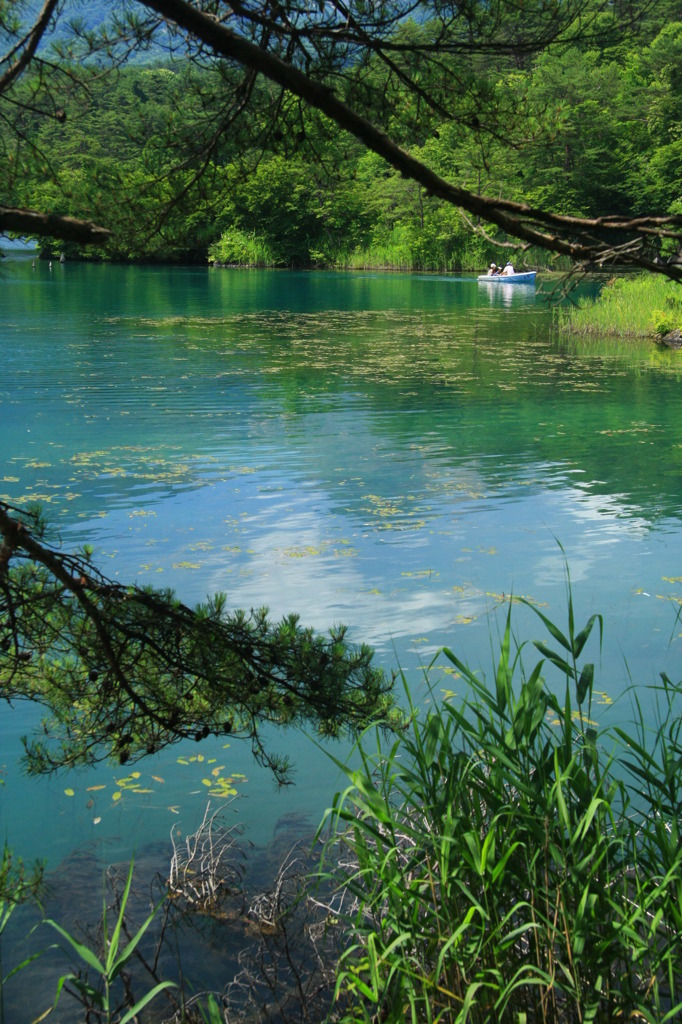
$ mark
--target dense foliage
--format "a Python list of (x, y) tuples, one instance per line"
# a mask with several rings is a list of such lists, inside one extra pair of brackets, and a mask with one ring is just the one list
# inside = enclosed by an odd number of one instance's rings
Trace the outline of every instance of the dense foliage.
[[(682, 862), (680, 831), (681, 686), (664, 675), (652, 692), (630, 694), (636, 717), (630, 728), (601, 728), (596, 722), (595, 666), (583, 653), (601, 617), (593, 616), (578, 629), (569, 593), (567, 629), (539, 613), (548, 637), (533, 644), (541, 659), (524, 668), (531, 645), (514, 645), (509, 614), (491, 682), (447, 650), (445, 654), (461, 673), (462, 693), (414, 717), (412, 728), (390, 744), (362, 745), (363, 767), (348, 771), (349, 788), (338, 796), (333, 814), (338, 834), (330, 849), (330, 875), (341, 884), (335, 909), (350, 932), (338, 965), (336, 994), (345, 1024), (376, 1021), (475, 1024), (566, 1024), (628, 1020), (661, 1022), (678, 1020), (682, 1006), (680, 893)], [(657, 723), (647, 726), (642, 708), (649, 701), (657, 707)]]
[[(435, 269), (475, 267), (500, 254), (505, 234), (496, 228), (487, 237), (471, 236), (471, 219), (398, 173), (314, 109), (291, 102), (281, 102), (274, 122), (271, 89), (258, 78), (251, 84), (249, 121), (230, 123), (230, 134), (215, 134), (221, 96), (234, 85), (235, 72), (228, 67), (181, 56), (162, 64), (155, 49), (144, 65), (138, 60), (104, 76), (98, 64), (75, 78), (54, 69), (41, 69), (41, 86), (28, 73), (15, 89), (13, 108), (21, 105), (21, 145), (16, 146), (16, 122), (0, 121), (0, 177), (5, 181), (5, 202), (93, 219), (114, 229), (110, 244), (96, 254), (121, 259), (210, 259), (227, 264), (366, 266)], [(442, 177), (481, 195), (499, 195), (564, 214), (585, 216), (667, 214), (680, 200), (682, 9), (674, 2), (619, 4), (630, 29), (624, 36), (598, 30), (600, 14), (592, 28), (558, 47), (524, 49), (522, 28), (533, 19), (518, 12), (519, 50), (514, 53), (513, 38), (505, 51), (441, 55), (442, 76), (462, 82), (456, 117), (451, 94), (442, 93), (434, 65), (421, 71), (407, 66), (389, 78), (385, 61), (365, 55), (358, 62), (345, 94), (359, 95), (376, 124)], [(392, 30), (396, 43), (428, 40), (430, 24), (405, 20)], [(47, 117), (32, 101), (46, 89), (58, 107)], [(415, 79), (431, 102), (415, 100)], [(652, 242), (652, 255), (661, 253), (659, 240)], [(507, 16), (504, 32), (515, 31)]]

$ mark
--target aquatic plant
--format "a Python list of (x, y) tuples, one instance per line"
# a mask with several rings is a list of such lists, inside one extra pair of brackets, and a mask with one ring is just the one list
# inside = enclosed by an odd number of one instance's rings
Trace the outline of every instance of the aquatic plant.
[(185, 836), (183, 846), (176, 842), (178, 823), (174, 822), (170, 835), (173, 852), (170, 862), (168, 888), (173, 900), (196, 913), (219, 914), (223, 900), (228, 894), (241, 890), (242, 876), (241, 863), (245, 856), (237, 845), (238, 826), (226, 827), (221, 819), (222, 807), (211, 812), (210, 801), (206, 807), (202, 821), (194, 832)]
[(345, 767), (349, 784), (328, 813), (335, 830), (325, 856), (325, 874), (345, 896), (347, 941), (337, 967), (336, 996), (343, 1021), (435, 1022), (543, 1024), (621, 1020), (672, 1021), (682, 1012), (682, 852), (678, 835), (682, 811), (682, 688), (665, 677), (655, 693), (659, 722), (648, 732), (635, 690), (633, 700), (638, 713), (634, 735), (620, 728), (600, 732), (591, 718), (595, 664), (582, 658), (586, 643), (603, 628), (598, 615), (577, 630), (569, 586), (567, 628), (562, 629), (534, 608), (549, 637), (532, 644), (541, 657), (527, 671), (522, 657), (530, 645), (513, 643), (510, 605), (492, 682), (466, 666), (450, 649), (442, 652), (468, 688), (464, 705), (447, 700), (422, 715), (413, 704), (411, 726), (389, 745), (378, 735), (372, 752), (367, 735), (359, 747), (360, 767)]
[[(135, 1001), (131, 999), (126, 979), (126, 968), (155, 917), (166, 896), (157, 905), (122, 949), (121, 941), (125, 931), (125, 914), (132, 883), (134, 863), (131, 861), (124, 889), (118, 907), (118, 911), (111, 934), (108, 927), (106, 898), (104, 902), (102, 920), (102, 952), (96, 951), (76, 938), (54, 920), (47, 919), (45, 923), (51, 925), (85, 964), (85, 974), (70, 972), (60, 977), (54, 1002), (54, 1008), (67, 984), (76, 989), (84, 1006), (96, 1009), (98, 1019), (108, 1024), (128, 1024), (136, 1018), (143, 1008), (163, 990), (175, 987), (172, 981), (161, 981), (146, 991), (142, 997)], [(124, 982), (119, 997), (114, 996), (116, 981)], [(93, 972), (97, 977), (96, 983), (91, 982), (89, 972)]]
[(11, 917), (16, 908), (22, 904), (31, 901), (38, 901), (42, 889), (44, 869), (40, 862), (36, 862), (30, 871), (26, 870), (21, 860), (16, 858), (5, 843), (0, 860), (0, 1024), (6, 1024), (4, 993), (6, 983), (35, 960), (43, 954), (39, 951), (29, 954), (5, 974), (2, 955), (2, 939)]
[[(594, 721), (596, 662), (586, 651), (602, 644), (603, 620), (597, 613), (578, 627), (568, 577), (566, 626), (559, 626), (536, 605), (522, 599), (510, 600), (491, 679), (470, 668), (449, 648), (440, 652), (467, 691), (460, 704), (451, 693), (423, 709), (416, 707), (404, 678), (410, 721), (387, 741), (385, 732), (365, 733), (345, 771), (349, 786), (336, 797), (317, 838), (332, 824), (320, 867), (314, 872), (297, 849), (289, 854), (270, 891), (252, 898), (244, 915), (245, 933), (256, 943), (240, 957), (241, 970), (218, 1000), (184, 1000), (176, 1013), (217, 1021), (226, 1008), (232, 1020), (276, 1004), (280, 1020), (322, 1019), (334, 1000), (328, 1019), (347, 1022), (456, 1022), (460, 1024), (565, 1024), (630, 1020), (667, 1024), (682, 1013), (682, 713), (682, 686), (663, 673), (660, 684), (643, 692), (630, 688), (635, 724), (602, 728)], [(168, 984), (155, 985), (134, 1007), (114, 1005), (109, 992), (152, 919), (119, 951), (123, 915), (131, 884), (132, 866), (111, 937), (104, 922), (104, 955), (97, 954), (51, 922), (99, 981), (71, 973), (60, 979), (58, 994), (68, 985), (107, 1019), (126, 1021)], [(226, 835), (215, 829), (208, 809), (202, 827), (188, 843), (188, 879), (198, 858), (209, 863), (208, 903), (212, 902)], [(542, 639), (519, 641), (512, 630), (512, 610), (522, 604), (542, 628)]]
[(671, 330), (682, 325), (682, 296), (678, 285), (654, 274), (642, 274), (629, 277), (617, 277), (607, 282), (596, 298), (584, 300), (579, 306), (563, 306), (557, 310), (558, 323), (560, 330), (573, 334), (627, 337), (648, 337), (665, 334)]
[(254, 233), (248, 233), (232, 227), (221, 235), (220, 239), (215, 242), (209, 247), (208, 254), (209, 262), (220, 265), (235, 266), (251, 266), (255, 267), (274, 266), (281, 264), (281, 256), (266, 239), (260, 238)]

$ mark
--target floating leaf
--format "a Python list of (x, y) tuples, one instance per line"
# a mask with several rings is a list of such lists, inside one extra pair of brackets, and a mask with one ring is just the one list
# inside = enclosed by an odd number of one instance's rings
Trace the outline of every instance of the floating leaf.
[(138, 779), (141, 777), (141, 773), (138, 771), (133, 771), (130, 777), (134, 779)]
[(116, 791), (112, 794), (112, 801), (116, 802), (117, 801), (121, 799), (122, 794), (120, 790)]
[(106, 788), (107, 787), (103, 784), (99, 784), (101, 785), (95, 785), (87, 787), (87, 792), (89, 792), (98, 791)]
[(167, 809), (171, 812), (177, 815), (177, 814), (181, 813), (179, 812), (179, 808), (178, 806), (174, 806), (170, 805)]
[(75, 791), (71, 788), (67, 788), (63, 790), (66, 796), (72, 797), (75, 795)]
[(581, 715), (580, 710), (572, 710), (571, 715), (573, 721), (578, 722), (592, 726), (598, 726), (599, 723), (596, 721), (588, 718), (584, 715)]
[(100, 818), (102, 817), (95, 817), (93, 820), (93, 824), (96, 825), (100, 823), (102, 819)]
[(217, 796), (218, 797), (223, 798), (228, 796), (237, 795), (237, 791), (234, 787), (224, 786), (219, 787), (215, 787), (209, 790), (209, 795)]
[(151, 778), (158, 783), (162, 784), (166, 783), (165, 782), (164, 778), (156, 775), (152, 775)]

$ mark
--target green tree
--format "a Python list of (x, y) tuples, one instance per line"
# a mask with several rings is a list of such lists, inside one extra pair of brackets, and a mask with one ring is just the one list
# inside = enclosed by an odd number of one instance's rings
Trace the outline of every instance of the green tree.
[[(635, 29), (650, 32), (653, 4), (648, 0), (614, 5), (610, 0), (530, 0), (520, 9), (517, 0), (477, 0), (453, 6), (431, 0), (420, 9), (419, 23), (410, 23), (411, 5), (400, 1), (368, 7), (359, 0), (349, 6), (342, 0), (302, 10), (291, 0), (273, 7), (264, 0), (250, 0), (235, 7), (201, 0), (141, 0), (126, 7), (95, 32), (80, 23), (65, 27), (68, 11), (65, 0), (47, 0), (38, 16), (24, 28), (6, 3), (0, 9), (0, 37), (7, 41), (6, 56), (0, 59), (0, 114), (5, 126), (4, 137), (26, 143), (26, 110), (62, 121), (61, 94), (93, 66), (117, 65), (133, 53), (166, 46), (200, 72), (185, 98), (198, 113), (192, 124), (179, 125), (177, 145), (170, 134), (165, 171), (173, 194), (166, 207), (189, 193), (184, 171), (197, 183), (213, 164), (238, 159), (253, 171), (254, 153), (272, 141), (287, 144), (302, 107), (314, 108), (426, 192), (513, 237), (588, 264), (618, 260), (677, 276), (677, 270), (656, 265), (650, 241), (680, 222), (651, 216), (599, 210), (597, 216), (570, 214), (498, 195), (485, 195), (442, 177), (411, 149), (444, 123), (456, 124), (478, 138), (495, 138), (504, 146), (517, 146), (525, 96), (505, 87), (506, 77), (529, 69), (540, 54), (558, 54), (568, 46), (612, 47)], [(0, 209), (0, 228), (100, 241), (103, 235), (91, 228), (6, 205)], [(60, 34), (53, 54), (46, 47), (46, 32), (56, 22)], [(315, 150), (316, 139), (306, 140), (304, 131), (300, 144)], [(6, 141), (4, 165), (14, 157)], [(209, 73), (209, 89), (201, 83), (203, 72)], [(165, 218), (156, 216), (156, 230)]]
[(636, 115), (624, 85), (619, 67), (614, 62), (602, 60), (596, 51), (571, 48), (559, 55), (542, 55), (535, 66), (529, 86), (531, 101), (537, 111), (537, 136), (510, 156), (510, 166), (523, 170), (523, 189), (530, 202), (549, 205), (569, 215), (590, 215), (596, 217), (606, 209), (626, 214), (629, 207), (625, 192), (625, 174), (627, 166), (623, 151), (631, 119)]
[(641, 124), (645, 127), (632, 139), (628, 156), (629, 184), (635, 210), (642, 210), (649, 206), (665, 211), (681, 196), (682, 164), (682, 21), (677, 21), (665, 26), (648, 47), (633, 56), (630, 73), (636, 78), (647, 99)]

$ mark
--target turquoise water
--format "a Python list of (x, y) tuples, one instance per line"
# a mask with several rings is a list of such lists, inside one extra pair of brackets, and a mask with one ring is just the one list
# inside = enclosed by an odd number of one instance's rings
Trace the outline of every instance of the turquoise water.
[[(676, 676), (682, 568), (682, 418), (679, 356), (650, 347), (579, 346), (551, 335), (552, 316), (540, 290), (477, 284), (474, 279), (413, 275), (340, 274), (36, 264), (15, 257), (0, 266), (0, 494), (11, 502), (41, 500), (66, 548), (90, 542), (100, 569), (116, 580), (173, 586), (185, 603), (222, 589), (238, 607), (268, 605), (275, 616), (294, 610), (319, 629), (341, 620), (351, 625), (353, 639), (373, 644), (387, 669), (401, 665), (424, 701), (421, 667), (446, 643), (472, 664), (490, 670), (498, 610), (511, 592), (534, 599), (557, 621), (565, 614), (564, 549), (570, 567), (579, 619), (599, 610), (607, 619), (598, 679), (600, 722), (629, 717), (628, 685), (653, 683), (663, 669)], [(316, 824), (341, 781), (335, 767), (312, 740), (295, 733), (271, 737), (276, 748), (294, 755), (297, 785), (279, 793), (240, 742), (180, 745), (134, 767), (140, 778), (111, 766), (45, 779), (27, 779), (19, 770), (20, 738), (37, 721), (34, 708), (3, 708), (0, 720), (1, 761), (0, 818), (3, 836), (26, 859), (41, 855), (55, 868), (87, 841), (99, 865), (198, 826), (212, 772), (239, 773), (234, 811), (253, 843), (267, 844), (279, 819), (300, 814)], [(441, 669), (433, 674), (435, 700), (457, 691), (457, 679)], [(518, 633), (540, 638), (540, 626), (519, 609)]]

